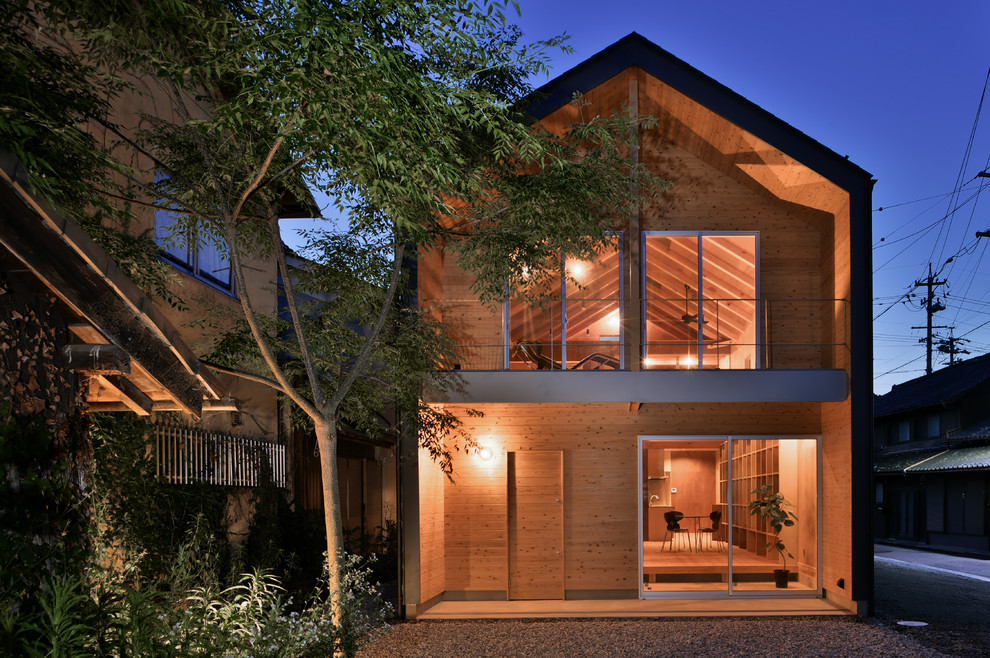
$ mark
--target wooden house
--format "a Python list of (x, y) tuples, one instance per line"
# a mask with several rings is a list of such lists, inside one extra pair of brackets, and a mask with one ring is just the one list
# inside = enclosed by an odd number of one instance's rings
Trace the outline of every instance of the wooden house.
[[(873, 181), (865, 171), (634, 33), (539, 89), (529, 114), (553, 130), (578, 119), (571, 95), (583, 93), (586, 117), (630, 109), (659, 119), (655, 128), (641, 130), (637, 157), (673, 186), (662, 199), (614, 219), (622, 239), (596, 261), (563, 263), (582, 286), (562, 285), (560, 297), (546, 310), (512, 302), (492, 311), (472, 297), (469, 276), (438, 250), (419, 254), (418, 302), (442, 318), (461, 350), (456, 374), (464, 388), (445, 395), (425, 393), (428, 401), (458, 414), (479, 448), (455, 454), (453, 479), (448, 481), (427, 455), (408, 449), (401, 460), (404, 613), (409, 617), (436, 618), (475, 615), (741, 614), (771, 610), (781, 613), (864, 613), (872, 600), (872, 540), (868, 507), (871, 454), (870, 200)], [(767, 545), (776, 540), (771, 528), (748, 511), (756, 489), (766, 486), (785, 497), (798, 521), (780, 534), (787, 562)], [(771, 573), (785, 565), (789, 573), (778, 586)]]
[(874, 472), (875, 538), (880, 541), (983, 554), (990, 552), (990, 422), (990, 355), (981, 355), (897, 385), (874, 401)]

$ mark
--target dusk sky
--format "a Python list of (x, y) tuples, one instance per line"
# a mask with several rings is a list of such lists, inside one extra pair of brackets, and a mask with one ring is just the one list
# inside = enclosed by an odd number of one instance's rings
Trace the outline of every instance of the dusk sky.
[[(975, 176), (990, 166), (990, 115), (976, 123), (990, 63), (990, 3), (986, 0), (951, 0), (937, 4), (915, 0), (831, 0), (814, 4), (779, 0), (679, 2), (664, 0), (520, 0), (521, 17), (510, 9), (509, 18), (520, 25), (528, 42), (567, 33), (573, 54), (553, 53), (551, 77), (559, 75), (634, 31), (865, 169), (877, 179), (873, 200), (875, 393), (886, 393), (893, 384), (925, 374), (924, 330), (911, 330), (927, 321), (915, 298), (905, 305), (901, 299), (927, 271), (929, 261), (947, 284), (936, 291), (947, 308), (934, 316), (934, 324), (955, 327), (953, 335), (971, 341), (960, 345), (973, 356), (990, 351), (990, 238), (976, 239), (975, 232), (990, 230), (990, 202), (980, 203), (979, 192), (990, 184), (990, 179)], [(948, 361), (935, 351), (934, 368)]]
[[(979, 192), (990, 184), (990, 178), (973, 178), (990, 165), (990, 106), (977, 127), (966, 168), (962, 168), (990, 66), (990, 1), (964, 0), (941, 3), (879, 0), (831, 0), (814, 4), (779, 0), (679, 2), (664, 0), (523, 0), (518, 23), (529, 41), (567, 33), (574, 53), (554, 55), (552, 76), (561, 74), (631, 32), (638, 33), (871, 173), (877, 181), (873, 199), (874, 318), (894, 303), (894, 307), (875, 320), (874, 392), (885, 393), (896, 383), (925, 374), (924, 331), (910, 328), (926, 324), (926, 314), (914, 301), (908, 306), (896, 301), (926, 275), (929, 260), (936, 271), (961, 248), (974, 248), (940, 271), (949, 284), (937, 290), (947, 310), (935, 314), (933, 324), (955, 326), (954, 335), (972, 341), (961, 345), (974, 356), (990, 351), (990, 238), (975, 239), (975, 232), (990, 230), (990, 200), (980, 203)], [(932, 364), (937, 370), (943, 360), (937, 352)]]

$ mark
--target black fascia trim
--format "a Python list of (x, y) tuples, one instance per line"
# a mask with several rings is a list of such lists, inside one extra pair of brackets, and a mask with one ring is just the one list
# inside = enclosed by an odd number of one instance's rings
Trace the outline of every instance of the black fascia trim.
[[(850, 292), (851, 347), (850, 352), (851, 473), (850, 494), (853, 501), (867, 501), (872, 497), (874, 432), (872, 384), (873, 380), (872, 305), (872, 229), (870, 220), (873, 181), (866, 181), (859, 190), (850, 192), (851, 225), (850, 230), (850, 275), (854, 283)], [(873, 535), (872, 508), (868, 505), (855, 506), (851, 521), (853, 601), (867, 601), (868, 614), (872, 614), (875, 601), (872, 551)]]
[(634, 65), (741, 128), (757, 136), (848, 191), (860, 190), (864, 179), (872, 180), (871, 174), (777, 117), (638, 34), (633, 32), (533, 92), (523, 105), (527, 114), (535, 120), (545, 117), (570, 102), (575, 92), (585, 93)]

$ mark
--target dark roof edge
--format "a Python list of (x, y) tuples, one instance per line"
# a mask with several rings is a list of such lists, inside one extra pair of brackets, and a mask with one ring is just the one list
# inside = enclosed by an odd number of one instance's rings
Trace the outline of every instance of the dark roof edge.
[(912, 411), (929, 408), (942, 408), (959, 400), (971, 392), (975, 388), (984, 384), (990, 379), (990, 374), (961, 389), (954, 394), (943, 397), (934, 397), (924, 398), (920, 401), (909, 399), (913, 392), (920, 386), (933, 386), (929, 382), (976, 368), (990, 368), (990, 352), (970, 358), (934, 371), (929, 375), (925, 375), (893, 385), (890, 391), (884, 394), (875, 396), (874, 401), (875, 407), (878, 398), (890, 400), (896, 400), (901, 397), (908, 397), (907, 401), (903, 402), (886, 404), (881, 402), (881, 411), (875, 415), (875, 419), (885, 418)]
[(872, 180), (871, 174), (794, 127), (668, 52), (636, 32), (633, 32), (534, 91), (524, 104), (529, 115), (538, 119), (546, 116), (570, 102), (575, 92), (586, 92), (631, 67), (638, 67), (726, 119), (762, 139), (845, 189), (861, 188), (864, 180)]

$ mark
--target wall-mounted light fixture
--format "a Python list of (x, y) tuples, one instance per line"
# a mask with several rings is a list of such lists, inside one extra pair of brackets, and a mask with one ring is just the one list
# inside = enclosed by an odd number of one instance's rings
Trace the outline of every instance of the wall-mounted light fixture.
[(489, 447), (482, 447), (477, 449), (476, 453), (482, 461), (490, 461), (493, 457), (493, 450)]

